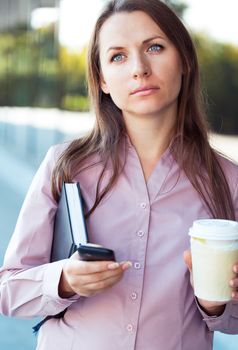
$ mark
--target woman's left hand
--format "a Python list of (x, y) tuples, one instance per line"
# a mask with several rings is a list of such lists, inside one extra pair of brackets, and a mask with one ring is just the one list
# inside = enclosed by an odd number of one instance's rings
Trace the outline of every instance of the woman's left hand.
[[(221, 315), (224, 311), (226, 304), (223, 303), (225, 302), (219, 302), (209, 301), (198, 298), (197, 297), (198, 302), (201, 307), (208, 315), (213, 316), (217, 316)], [(191, 252), (187, 249), (184, 253), (184, 260), (190, 272), (190, 281), (193, 288), (193, 282), (192, 265), (192, 261)], [(233, 286), (232, 284), (233, 290), (231, 291), (231, 295), (233, 299), (238, 300), (238, 295), (237, 291), (238, 283), (238, 278), (236, 278), (232, 280)], [(236, 295), (236, 299), (234, 298)], [(231, 281), (230, 284), (231, 286)]]

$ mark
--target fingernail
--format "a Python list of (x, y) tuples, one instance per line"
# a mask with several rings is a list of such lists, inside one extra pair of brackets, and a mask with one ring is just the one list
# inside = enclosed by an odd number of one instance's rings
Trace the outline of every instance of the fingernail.
[(236, 273), (238, 273), (238, 268), (236, 264), (233, 268), (233, 271)]
[(231, 281), (229, 282), (230, 286), (234, 286), (234, 281), (233, 280), (229, 280)]
[(132, 265), (133, 264), (129, 261), (125, 261), (127, 262), (123, 262), (122, 267), (123, 270), (125, 270), (131, 267)]
[(235, 298), (236, 297), (236, 293), (234, 292), (232, 292), (231, 296), (233, 297), (231, 298)]
[(117, 262), (112, 263), (108, 264), (108, 269), (116, 269), (121, 265)]

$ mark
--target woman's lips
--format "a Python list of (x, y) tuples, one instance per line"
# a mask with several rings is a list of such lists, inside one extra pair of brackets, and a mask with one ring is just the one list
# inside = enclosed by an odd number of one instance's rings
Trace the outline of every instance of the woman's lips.
[(137, 89), (132, 92), (131, 95), (142, 96), (147, 96), (155, 93), (158, 92), (159, 88), (157, 87), (144, 87)]

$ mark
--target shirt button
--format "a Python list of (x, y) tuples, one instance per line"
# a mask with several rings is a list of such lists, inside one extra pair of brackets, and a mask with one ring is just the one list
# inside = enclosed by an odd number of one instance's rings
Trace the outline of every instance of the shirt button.
[(135, 262), (134, 265), (135, 270), (136, 269), (140, 269), (141, 268), (141, 264), (139, 262)]
[(138, 296), (136, 292), (132, 292), (134, 293), (131, 293), (131, 298), (132, 300), (136, 300)]
[(133, 328), (133, 325), (132, 324), (128, 324), (126, 328), (128, 332), (132, 332)]
[(145, 202), (142, 202), (140, 205), (142, 209), (145, 209), (147, 205)]
[(137, 232), (137, 234), (139, 237), (143, 237), (144, 236), (144, 232), (141, 230)]

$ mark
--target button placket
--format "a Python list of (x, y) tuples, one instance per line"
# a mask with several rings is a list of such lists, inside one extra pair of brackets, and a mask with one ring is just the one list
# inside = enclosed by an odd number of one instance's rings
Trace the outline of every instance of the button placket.
[[(137, 197), (136, 211), (138, 219), (135, 223), (135, 228), (133, 242), (134, 246), (132, 258), (131, 260), (133, 261), (132, 269), (134, 269), (134, 273), (131, 271), (135, 277), (135, 283), (133, 283), (133, 288), (129, 290), (127, 298), (127, 303), (128, 310), (132, 310), (131, 311), (132, 318), (128, 318), (124, 326), (124, 328), (131, 340), (135, 336), (137, 328), (138, 318), (141, 302), (142, 289), (144, 276), (143, 274), (143, 270), (145, 263), (144, 259), (145, 259), (146, 244), (148, 228), (149, 228), (150, 202), (147, 193), (140, 193), (140, 198)], [(136, 249), (136, 247), (140, 238), (140, 249)], [(144, 237), (144, 239), (141, 238)]]

